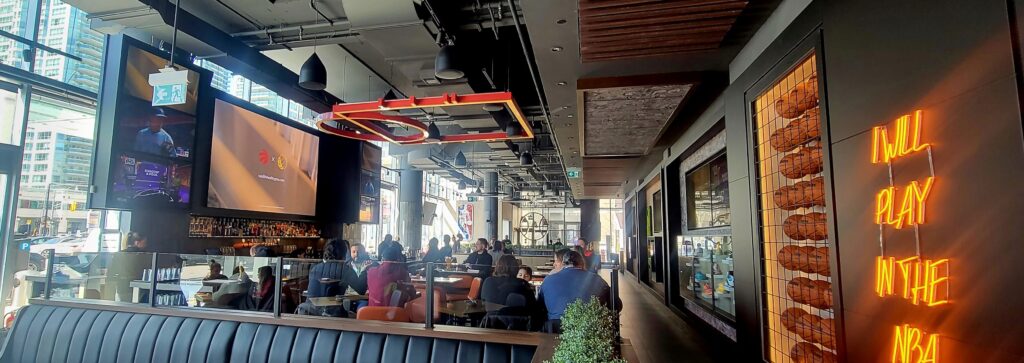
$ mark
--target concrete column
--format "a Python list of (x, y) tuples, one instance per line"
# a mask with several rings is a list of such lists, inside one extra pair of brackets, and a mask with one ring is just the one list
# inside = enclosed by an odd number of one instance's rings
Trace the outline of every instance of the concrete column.
[[(485, 229), (486, 233), (484, 237), (490, 240), (498, 238), (498, 223), (500, 222), (498, 218), (498, 198), (493, 197), (484, 198), (484, 203)], [(498, 172), (488, 172), (484, 183), (485, 193), (497, 193), (498, 189)]]
[[(580, 236), (590, 242), (597, 241), (604, 237), (601, 234), (601, 225), (599, 204), (599, 200), (595, 199), (586, 199), (581, 200), (580, 209), (581, 220), (580, 223)], [(569, 241), (569, 244), (573, 244), (577, 241)]]
[(422, 219), (423, 197), (423, 171), (413, 169), (407, 166), (402, 169), (399, 188), (399, 233), (400, 241), (405, 248), (419, 251), (422, 243)]

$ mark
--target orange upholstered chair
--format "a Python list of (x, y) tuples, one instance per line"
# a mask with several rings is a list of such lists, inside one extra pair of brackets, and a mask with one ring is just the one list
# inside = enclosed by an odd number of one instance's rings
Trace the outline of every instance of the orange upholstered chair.
[[(405, 304), (405, 309), (408, 316), (413, 323), (423, 323), (426, 319), (426, 298), (425, 293), (423, 295)], [(441, 318), (441, 310), (447, 300), (445, 292), (440, 287), (435, 287), (433, 299), (434, 303), (432, 315), (432, 320), (437, 323)]]
[(372, 320), (398, 322), (409, 322), (410, 320), (405, 308), (394, 307), (368, 306), (358, 310), (357, 315), (357, 320)]
[(447, 301), (472, 300), (478, 300), (480, 296), (481, 287), (482, 283), (482, 278), (476, 277), (471, 280), (468, 292), (461, 294), (449, 294)]

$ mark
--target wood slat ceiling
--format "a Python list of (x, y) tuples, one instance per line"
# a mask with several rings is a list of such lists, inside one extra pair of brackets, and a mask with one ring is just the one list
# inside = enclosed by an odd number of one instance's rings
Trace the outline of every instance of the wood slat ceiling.
[(747, 0), (579, 0), (580, 51), (583, 62), (603, 61), (669, 54), (703, 52), (718, 49), (731, 28), (748, 4)]

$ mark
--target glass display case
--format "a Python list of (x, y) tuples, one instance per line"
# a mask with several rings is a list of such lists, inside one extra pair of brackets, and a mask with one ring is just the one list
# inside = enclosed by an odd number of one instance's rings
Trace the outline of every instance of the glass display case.
[(734, 266), (731, 237), (724, 235), (710, 235), (706, 236), (681, 236), (676, 240), (679, 261), (680, 289), (681, 293), (697, 301), (702, 301), (712, 307), (714, 311), (729, 317), (735, 317), (734, 282)]

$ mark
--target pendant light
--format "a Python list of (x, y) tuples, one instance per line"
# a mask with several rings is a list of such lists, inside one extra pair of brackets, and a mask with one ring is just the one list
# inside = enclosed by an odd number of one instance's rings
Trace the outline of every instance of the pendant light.
[(507, 137), (519, 137), (522, 131), (522, 127), (516, 122), (512, 121), (507, 124), (505, 131)]
[[(327, 77), (327, 71), (323, 63), (316, 53), (316, 39), (314, 36), (314, 46), (313, 53), (303, 64), (300, 69), (298, 84), (301, 87), (309, 90), (320, 91), (326, 89)], [(315, 3), (311, 2), (311, 7), (314, 11), (314, 16), (317, 16), (315, 7)], [(318, 24), (319, 22), (319, 17), (316, 17)]]
[(456, 156), (454, 162), (455, 166), (462, 167), (464, 167), (468, 165), (468, 163), (465, 154), (460, 150)]
[[(438, 127), (433, 120), (431, 121), (428, 127), (428, 134), (426, 139), (424, 139), (425, 142), (438, 143), (441, 141), (441, 133)], [(455, 159), (458, 160), (458, 155)]]
[(457, 50), (453, 44), (444, 44), (441, 48), (435, 59), (435, 77), (439, 79), (450, 80), (460, 79), (465, 75), (464, 71), (460, 69), (457, 54)]
[(533, 165), (533, 158), (530, 152), (528, 151), (524, 151), (520, 156), (520, 162), (522, 166), (528, 166)]

